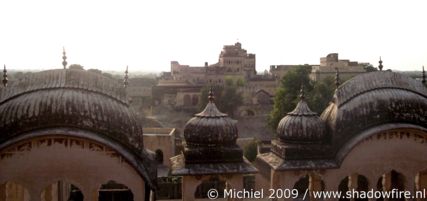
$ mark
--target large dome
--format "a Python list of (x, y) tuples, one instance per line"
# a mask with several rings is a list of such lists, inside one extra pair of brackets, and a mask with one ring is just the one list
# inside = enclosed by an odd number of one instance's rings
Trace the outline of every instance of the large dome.
[(24, 78), (11, 83), (8, 87), (0, 89), (0, 135), (0, 142), (29, 131), (52, 127), (66, 127), (77, 128), (92, 131), (138, 149), (143, 149), (142, 132), (141, 120), (130, 110), (123, 86), (117, 81), (99, 74), (82, 70), (61, 69), (59, 70), (51, 70), (34, 73)]
[(341, 85), (336, 91), (333, 100), (326, 110), (322, 113), (321, 118), (327, 122), (327, 126), (333, 136), (333, 144), (338, 145), (344, 143), (354, 136), (367, 129), (386, 124), (400, 123), (404, 123), (427, 127), (427, 88), (423, 86), (421, 82), (415, 80), (405, 75), (398, 73), (383, 71), (377, 71), (357, 76)]

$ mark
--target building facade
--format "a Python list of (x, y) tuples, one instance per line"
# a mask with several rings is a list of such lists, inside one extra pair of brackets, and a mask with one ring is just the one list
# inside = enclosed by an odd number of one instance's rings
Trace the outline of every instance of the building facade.
[(140, 118), (129, 107), (129, 103), (122, 83), (97, 73), (74, 69), (58, 69), (33, 73), (26, 77), (0, 89), (0, 200), (27, 201), (91, 200), (95, 201), (108, 200), (114, 195), (129, 200), (150, 200), (151, 191), (156, 189), (157, 170), (154, 154), (143, 147), (143, 132)]

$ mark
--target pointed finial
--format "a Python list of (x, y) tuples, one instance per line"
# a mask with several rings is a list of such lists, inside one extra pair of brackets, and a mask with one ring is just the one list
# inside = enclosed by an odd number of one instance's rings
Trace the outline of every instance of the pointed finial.
[(337, 67), (336, 69), (336, 73), (335, 80), (336, 88), (338, 88), (340, 84), (340, 82), (339, 71)]
[(379, 70), (382, 71), (383, 67), (382, 63), (384, 62), (382, 60), (380, 55), (379, 66)]
[(3, 75), (3, 79), (2, 82), (4, 86), (5, 87), (6, 87), (8, 82), (7, 73), (6, 65), (4, 65)]
[(66, 69), (67, 63), (66, 58), (67, 60), (65, 49), (63, 46), (63, 58), (62, 56), (63, 61), (62, 64), (64, 69)]
[(304, 86), (305, 85), (301, 84), (300, 93), (299, 98), (300, 96), (300, 100), (304, 100), (305, 98), (304, 90)]
[(422, 82), (425, 86), (426, 82), (426, 78), (424, 66), (422, 68)]
[(212, 102), (210, 103), (214, 102), (215, 98), (213, 91), (213, 87), (211, 86), (209, 91), (209, 95), (208, 98), (209, 102)]
[(124, 79), (124, 88), (127, 88), (128, 84), (129, 84), (128, 79), (128, 66), (126, 66), (126, 69)]

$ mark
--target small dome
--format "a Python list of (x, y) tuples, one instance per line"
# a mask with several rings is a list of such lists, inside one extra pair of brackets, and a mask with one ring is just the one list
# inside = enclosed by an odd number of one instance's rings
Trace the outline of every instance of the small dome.
[(294, 110), (286, 115), (279, 123), (277, 129), (278, 136), (281, 141), (287, 143), (299, 143), (297, 144), (306, 143), (315, 143), (322, 142), (326, 133), (325, 129), (325, 125), (323, 121), (318, 117), (317, 113), (311, 111), (304, 99), (303, 91), (301, 88), (301, 99)]
[(210, 91), (209, 98), (209, 102), (203, 111), (197, 114), (191, 119), (186, 123), (184, 130), (184, 135), (187, 145), (192, 146), (215, 146), (222, 145), (220, 146), (234, 145), (236, 144), (236, 140), (238, 137), (238, 130), (236, 125), (236, 121), (232, 119), (226, 114), (220, 112), (215, 105), (213, 95)]

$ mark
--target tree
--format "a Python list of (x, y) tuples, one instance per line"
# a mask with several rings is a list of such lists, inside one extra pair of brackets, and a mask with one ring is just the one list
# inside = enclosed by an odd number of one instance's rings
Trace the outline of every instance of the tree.
[(311, 83), (309, 78), (309, 74), (311, 71), (311, 66), (301, 66), (296, 68), (291, 69), (287, 74), (283, 76), (281, 82), (274, 98), (274, 104), (273, 109), (270, 114), (268, 121), (269, 126), (276, 130), (278, 124), (281, 119), (287, 113), (293, 110), (298, 100), (297, 99), (301, 86), (303, 84), (306, 91), (311, 91), (312, 87), (313, 87)]
[[(236, 81), (230, 78), (226, 78), (224, 86), (217, 86), (213, 87), (213, 90), (215, 98), (215, 103), (220, 111), (226, 113), (231, 116), (234, 116), (234, 112), (241, 104), (242, 106), (243, 100), (242, 94), (238, 89), (238, 81)], [(201, 93), (201, 100), (199, 103), (199, 107), (202, 111), (206, 105), (208, 101), (208, 93), (209, 95), (210, 86), (207, 86), (202, 88)]]
[(369, 64), (365, 64), (364, 67), (365, 71), (366, 69), (366, 72), (370, 72), (377, 71), (379, 70), (371, 64), (367, 63)]
[(252, 162), (256, 159), (257, 153), (257, 146), (258, 142), (254, 139), (245, 146), (243, 152), (244, 150), (244, 156), (251, 162)]
[(270, 127), (275, 130), (279, 122), (287, 113), (292, 111), (296, 106), (299, 101), (299, 97), (301, 86), (302, 84), (304, 86), (305, 98), (311, 110), (320, 114), (327, 106), (331, 100), (335, 89), (335, 81), (333, 77), (328, 77), (320, 81), (314, 82), (309, 79), (309, 75), (312, 69), (308, 66), (302, 66), (291, 70), (282, 78), (281, 83), (276, 93), (274, 100), (274, 104), (273, 109), (270, 114), (268, 121)]

